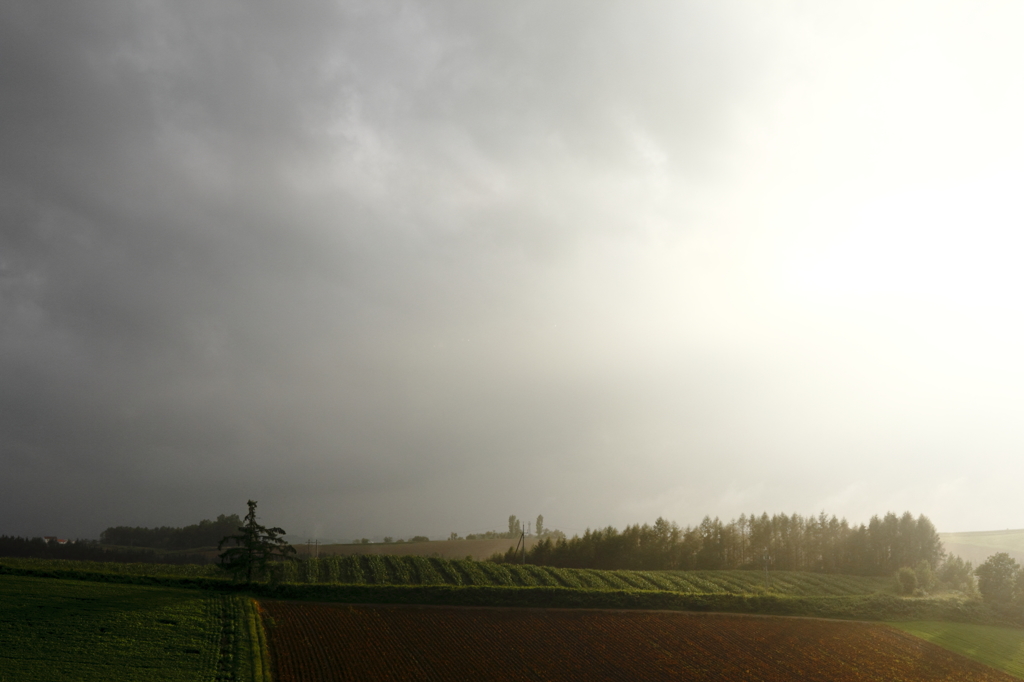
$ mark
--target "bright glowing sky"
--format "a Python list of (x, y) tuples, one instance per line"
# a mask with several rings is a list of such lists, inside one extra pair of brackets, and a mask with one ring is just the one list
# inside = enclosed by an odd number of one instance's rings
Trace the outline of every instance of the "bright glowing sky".
[(766, 512), (833, 513), (858, 523), (890, 510), (928, 514), (942, 532), (1024, 527), (1017, 486), (1024, 473), (1024, 268), (1024, 183), (1024, 7), (1017, 3), (546, 3), (309, 3), (298, 6), (221, 2), (47, 4), (26, 0), (0, 10), (0, 534), (94, 536), (110, 525), (183, 525), (259, 502), (265, 519), (299, 537), (443, 536), (501, 528), (511, 513), (575, 533), (597, 526)]

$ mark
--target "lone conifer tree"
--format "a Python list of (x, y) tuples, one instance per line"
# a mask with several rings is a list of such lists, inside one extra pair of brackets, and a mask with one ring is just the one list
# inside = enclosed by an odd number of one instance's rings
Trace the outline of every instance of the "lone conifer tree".
[(252, 583), (254, 575), (259, 576), (267, 572), (272, 557), (278, 557), (285, 560), (293, 558), (297, 551), (281, 537), (285, 532), (282, 528), (276, 527), (268, 528), (256, 523), (256, 501), (250, 500), (247, 503), (249, 510), (239, 530), (239, 535), (225, 537), (218, 543), (218, 551), (226, 544), (235, 543), (219, 555), (221, 568), (230, 572), (237, 579), (244, 576), (247, 583)]

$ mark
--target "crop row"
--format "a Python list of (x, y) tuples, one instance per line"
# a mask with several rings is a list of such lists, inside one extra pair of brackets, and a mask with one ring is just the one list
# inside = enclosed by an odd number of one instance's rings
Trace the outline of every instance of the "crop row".
[(840, 596), (892, 591), (889, 579), (788, 572), (773, 572), (767, 577), (759, 571), (610, 571), (587, 569), (573, 569), (517, 564), (505, 564), (413, 556), (347, 555), (311, 559), (284, 565), (283, 582), (389, 585), (551, 586), (584, 589), (643, 590), (671, 591), (692, 594), (752, 594), (769, 593), (800, 596)]
[(1013, 678), (881, 624), (802, 619), (654, 612), (518, 609), (467, 609), (426, 607), (360, 606), (264, 601), (260, 607), (275, 623), (268, 632), (278, 682), (361, 679), (408, 680), (488, 679), (505, 680), (544, 679), (569, 682), (597, 679), (677, 680), (738, 679), (772, 682), (797, 679), (843, 682), (882, 681), (1010, 682)]
[[(643, 571), (576, 569), (431, 558), (416, 556), (348, 555), (307, 559), (282, 565), (282, 580), (287, 583), (314, 584), (496, 586), (523, 587), (543, 586), (606, 590), (647, 590), (670, 591), (688, 594), (775, 594), (791, 596), (849, 596), (893, 591), (891, 579), (796, 572), (773, 572), (767, 577), (760, 571)], [(54, 560), (0, 558), (0, 563), (17, 569), (48, 571), (73, 577), (72, 573), (161, 578), (227, 578), (217, 566), (106, 563)]]

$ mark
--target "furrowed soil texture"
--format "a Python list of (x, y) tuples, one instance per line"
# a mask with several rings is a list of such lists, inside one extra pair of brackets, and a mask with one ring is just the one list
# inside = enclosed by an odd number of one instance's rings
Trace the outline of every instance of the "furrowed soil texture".
[(1015, 678), (883, 624), (791, 618), (657, 612), (542, 609), (373, 606), (267, 601), (260, 603), (268, 631), (277, 682), (465, 680), (580, 682), (603, 681), (718, 680), (820, 682), (902, 681), (1015, 682)]
[(0, 575), (0, 682), (127, 681), (261, 680), (264, 667), (250, 621), (251, 599), (170, 588)]

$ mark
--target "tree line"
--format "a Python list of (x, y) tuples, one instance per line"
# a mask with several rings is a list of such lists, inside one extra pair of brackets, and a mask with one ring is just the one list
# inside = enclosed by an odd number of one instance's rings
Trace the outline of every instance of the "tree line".
[[(508, 532), (501, 532), (492, 530), (481, 533), (467, 534), (464, 539), (471, 540), (518, 539), (524, 534), (531, 537), (550, 537), (554, 542), (565, 537), (562, 531), (546, 527), (543, 515), (538, 515), (533, 525), (526, 524), (515, 515), (510, 515), (508, 521)], [(456, 533), (451, 533), (450, 540), (460, 539)]]
[[(526, 563), (569, 568), (648, 570), (704, 570), (768, 568), (772, 570), (804, 571), (861, 575), (891, 575), (902, 567), (916, 567), (923, 561), (935, 569), (945, 554), (933, 523), (924, 514), (916, 517), (907, 512), (900, 516), (890, 512), (881, 517), (873, 516), (867, 524), (851, 525), (845, 520), (822, 513), (817, 516), (783, 515), (745, 515), (728, 522), (706, 516), (700, 524), (683, 528), (662, 518), (648, 524), (627, 526), (622, 532), (613, 527), (587, 531), (570, 539), (543, 539), (526, 553)], [(493, 560), (511, 562), (517, 560), (512, 548), (504, 555), (496, 555)]]
[(127, 547), (141, 547), (157, 549), (174, 550), (191, 549), (216, 546), (224, 536), (236, 532), (244, 524), (237, 514), (225, 515), (221, 514), (214, 520), (203, 520), (196, 524), (183, 527), (161, 527), (153, 528), (120, 526), (108, 528), (101, 533), (100, 540), (101, 544)]
[(32, 538), (9, 536), (0, 536), (0, 556), (8, 557), (128, 563), (206, 564), (210, 561), (203, 554), (158, 554), (151, 549), (141, 548), (116, 548), (104, 547), (94, 540), (79, 540), (62, 544), (39, 537)]

